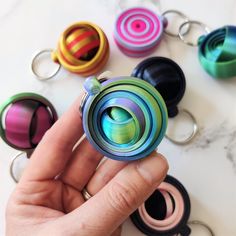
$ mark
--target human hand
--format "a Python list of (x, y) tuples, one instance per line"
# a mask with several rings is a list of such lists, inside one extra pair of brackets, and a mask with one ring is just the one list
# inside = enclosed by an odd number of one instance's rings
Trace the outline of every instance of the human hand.
[[(104, 156), (97, 152), (85, 138), (77, 145), (78, 141), (83, 135), (83, 131), (81, 119), (79, 113), (79, 107), (80, 101), (76, 101), (74, 105), (63, 115), (45, 135), (31, 157), (29, 163), (21, 179), (9, 200), (6, 212), (6, 233), (8, 236), (13, 235), (27, 236), (46, 235), (57, 235), (101, 236), (110, 235), (115, 232), (125, 219), (146, 200), (162, 181), (167, 173), (168, 165), (165, 159), (159, 154), (153, 153), (148, 157), (141, 160), (128, 163), (116, 161), (108, 159), (98, 165)], [(86, 203), (81, 192), (85, 187), (92, 196)]]

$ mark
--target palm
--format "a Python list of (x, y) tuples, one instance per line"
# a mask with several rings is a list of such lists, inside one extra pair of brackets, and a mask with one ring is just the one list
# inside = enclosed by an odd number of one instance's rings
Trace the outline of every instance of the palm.
[[(24, 211), (20, 212), (21, 216), (25, 212), (26, 214), (22, 217), (26, 218), (30, 217), (32, 221), (32, 215), (27, 213), (32, 211), (34, 211), (34, 216), (39, 223), (40, 219), (40, 216), (42, 216), (41, 220), (45, 222), (45, 217), (50, 218), (56, 218), (62, 216), (67, 213), (75, 209), (75, 202), (77, 207), (83, 203), (84, 201), (81, 193), (74, 188), (64, 183), (60, 180), (47, 180), (49, 181), (35, 182), (29, 182), (27, 185), (21, 186), (17, 189), (15, 194), (13, 196), (15, 197), (20, 196), (24, 196), (22, 204)], [(25, 208), (28, 208), (29, 211), (25, 211)]]

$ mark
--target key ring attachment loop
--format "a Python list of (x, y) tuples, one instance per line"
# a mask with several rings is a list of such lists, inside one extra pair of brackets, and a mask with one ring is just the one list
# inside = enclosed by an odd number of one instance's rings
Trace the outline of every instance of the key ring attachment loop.
[[(109, 79), (112, 75), (112, 72), (110, 71), (104, 71), (104, 72), (100, 74), (97, 78), (100, 83), (104, 82)], [(88, 95), (89, 94), (85, 91), (84, 90), (84, 94), (83, 94), (79, 108), (80, 115), (82, 118), (83, 111), (83, 107), (87, 99)]]
[(33, 57), (31, 65), (31, 69), (33, 73), (39, 81), (40, 80), (48, 80), (56, 76), (60, 70), (61, 68), (61, 64), (58, 63), (58, 65), (56, 69), (51, 73), (47, 76), (43, 76), (37, 69), (37, 65), (36, 61), (40, 58), (40, 56), (48, 54), (49, 54), (50, 56), (53, 51), (53, 49), (45, 49), (39, 52)]
[[(189, 18), (183, 13), (177, 10), (168, 10), (162, 13), (162, 17), (168, 21), (166, 16), (172, 14), (176, 15), (183, 19), (184, 23), (185, 23), (189, 22)], [(164, 30), (165, 34), (169, 35), (168, 36), (177, 38), (179, 37), (179, 33), (173, 33), (166, 28), (168, 27), (165, 27)], [(188, 27), (184, 34), (188, 33), (189, 29), (189, 25)]]
[[(25, 157), (26, 154), (27, 159), (29, 159), (29, 158), (32, 153), (32, 151), (27, 151), (29, 152), (20, 152), (15, 155), (12, 160), (10, 164), (9, 171), (10, 175), (16, 184), (17, 182), (18, 184), (19, 180), (20, 177), (17, 177), (14, 171), (14, 169), (15, 163), (17, 159)], [(22, 156), (23, 154), (24, 156)]]
[(215, 236), (214, 232), (213, 231), (210, 227), (210, 226), (203, 222), (198, 220), (192, 220), (194, 221), (190, 221), (186, 224), (189, 226), (193, 225), (197, 225), (197, 226), (205, 228), (210, 234), (211, 236)]
[(180, 111), (179, 109), (179, 114), (181, 114), (181, 113), (186, 115), (190, 117), (193, 123), (192, 128), (193, 126), (191, 134), (185, 139), (183, 140), (177, 140), (170, 136), (166, 133), (165, 136), (168, 140), (175, 144), (180, 145), (184, 145), (189, 143), (196, 135), (198, 131), (198, 127), (196, 119), (189, 111), (185, 109), (181, 109)]
[(194, 47), (198, 46), (198, 42), (192, 42), (186, 39), (185, 37), (186, 33), (185, 30), (183, 33), (183, 29), (186, 25), (187, 26), (191, 27), (191, 25), (196, 25), (203, 29), (203, 30), (206, 34), (210, 33), (210, 30), (208, 26), (203, 23), (199, 21), (190, 20), (186, 22), (184, 22), (184, 23), (180, 25), (179, 30), (179, 31), (178, 35), (181, 40), (186, 44), (190, 46)]

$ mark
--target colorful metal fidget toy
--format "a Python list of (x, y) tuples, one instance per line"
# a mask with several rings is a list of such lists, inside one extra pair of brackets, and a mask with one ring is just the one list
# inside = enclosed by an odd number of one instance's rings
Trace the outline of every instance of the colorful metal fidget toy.
[(53, 124), (57, 119), (57, 115), (55, 110), (51, 103), (46, 99), (38, 94), (30, 93), (23, 93), (10, 97), (0, 108), (0, 135), (3, 140), (10, 146), (16, 149), (26, 151), (35, 148), (42, 138), (45, 133)]
[(217, 29), (207, 35), (199, 37), (199, 59), (201, 64), (206, 71), (212, 76), (216, 78), (228, 78), (236, 76), (236, 26), (224, 26), (224, 27)]
[(108, 59), (109, 55), (109, 44), (106, 36), (99, 26), (89, 22), (79, 22), (72, 25), (65, 30), (61, 36), (59, 41), (57, 50), (52, 53), (52, 57), (54, 61), (59, 63), (65, 68), (71, 72), (79, 74), (85, 76), (92, 75), (101, 69), (106, 63)]
[(190, 214), (191, 206), (190, 199), (188, 193), (182, 184), (178, 180), (171, 176), (167, 175), (165, 179), (159, 186), (151, 196), (130, 216), (132, 221), (137, 227), (140, 231), (149, 236), (166, 236), (179, 235), (186, 236), (190, 235), (191, 231), (188, 225), (188, 221)]
[[(73, 73), (79, 74), (85, 76), (92, 75), (99, 71), (104, 67), (108, 60), (109, 56), (109, 43), (105, 34), (100, 27), (95, 24), (88, 22), (78, 22), (68, 27), (62, 34), (59, 40), (57, 50), (47, 49), (41, 51), (35, 55), (32, 61), (31, 67), (32, 71), (36, 77), (41, 80), (47, 80), (53, 78), (59, 71), (62, 66), (67, 70)], [(46, 54), (50, 53), (52, 58), (54, 62), (58, 63), (58, 67), (52, 74), (48, 75), (42, 75), (42, 73), (38, 71), (36, 62), (42, 54)]]
[[(205, 70), (208, 74), (215, 78), (220, 78), (224, 79), (229, 78), (236, 76), (236, 26), (232, 26), (228, 25), (217, 29), (211, 32), (207, 26), (201, 22), (187, 19), (185, 22), (179, 26), (179, 37), (182, 41), (188, 45), (193, 46), (198, 46), (198, 54), (200, 63)], [(188, 34), (188, 30), (186, 33), (185, 27), (188, 27), (188, 29), (191, 29), (192, 25), (197, 25), (202, 28), (205, 32), (205, 34), (199, 37), (197, 43), (189, 41), (184, 37)], [(169, 10), (162, 14), (165, 18), (167, 14), (176, 13), (180, 16), (186, 16), (182, 13), (174, 10)]]
[(139, 159), (145, 157), (155, 149), (164, 137), (166, 129), (168, 116), (164, 100), (154, 87), (142, 80), (127, 76), (114, 78), (101, 82), (94, 77), (90, 77), (85, 81), (84, 86), (87, 92), (81, 105), (81, 109), (84, 129), (86, 136), (96, 149), (108, 157), (116, 160), (129, 161)]
[(163, 28), (165, 27), (166, 23), (163, 17), (159, 16), (155, 13), (148, 9), (140, 7), (136, 7), (123, 11), (118, 17), (115, 24), (114, 37), (116, 43), (120, 50), (127, 55), (133, 57), (141, 57), (149, 54), (156, 48), (160, 41), (163, 35)]

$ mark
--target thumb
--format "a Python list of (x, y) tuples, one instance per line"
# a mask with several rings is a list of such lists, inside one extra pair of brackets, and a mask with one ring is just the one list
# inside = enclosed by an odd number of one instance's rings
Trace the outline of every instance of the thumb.
[(80, 235), (92, 235), (100, 236), (109, 235), (135, 210), (149, 197), (165, 177), (168, 169), (168, 164), (164, 157), (156, 153), (152, 153), (150, 156), (144, 159), (130, 163), (117, 174), (103, 189), (81, 206), (66, 216), (70, 222), (75, 222), (73, 228), (74, 232), (80, 232)]

